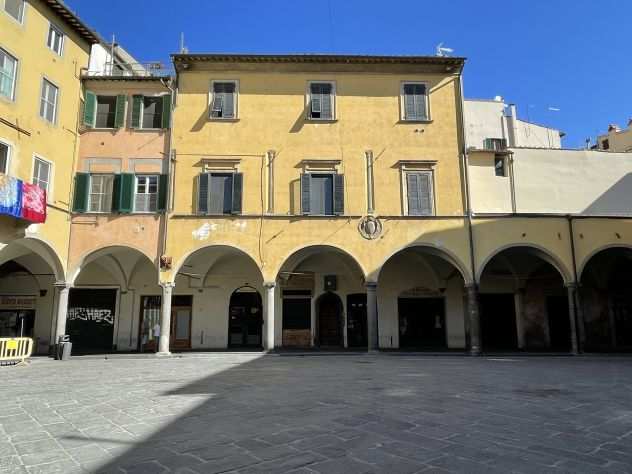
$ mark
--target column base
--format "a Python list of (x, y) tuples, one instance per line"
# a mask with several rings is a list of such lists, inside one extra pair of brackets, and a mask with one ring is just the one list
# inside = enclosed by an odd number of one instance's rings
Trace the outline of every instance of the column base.
[(469, 352), (470, 356), (481, 356), (482, 354), (482, 353), (481, 349), (477, 347), (472, 347)]
[(172, 353), (168, 351), (164, 352), (159, 352), (155, 353), (156, 357), (168, 357), (172, 355)]

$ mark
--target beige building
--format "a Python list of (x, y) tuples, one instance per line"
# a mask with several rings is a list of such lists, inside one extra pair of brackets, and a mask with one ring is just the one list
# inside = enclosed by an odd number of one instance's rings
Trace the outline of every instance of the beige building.
[(609, 125), (607, 134), (601, 135), (597, 137), (597, 143), (595, 147), (597, 150), (616, 152), (632, 152), (632, 119), (630, 119), (627, 128), (622, 130), (616, 125)]

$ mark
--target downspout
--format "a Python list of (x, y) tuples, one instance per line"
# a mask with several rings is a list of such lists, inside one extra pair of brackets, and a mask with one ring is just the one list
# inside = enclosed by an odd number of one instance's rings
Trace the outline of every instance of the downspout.
[(176, 97), (176, 90), (172, 86), (172, 79), (171, 77), (166, 80), (162, 79), (161, 81), (166, 88), (170, 91), (171, 97), (171, 108), (169, 120), (169, 128), (167, 132), (167, 141), (168, 147), (167, 151), (168, 167), (168, 186), (166, 198), (166, 204), (163, 219), (163, 236), (158, 257), (158, 283), (160, 283), (160, 260), (167, 250), (168, 226), (169, 216), (173, 209), (173, 188), (175, 184), (174, 176), (175, 172), (175, 166), (172, 145), (172, 140), (174, 117), (174, 112)]
[[(464, 103), (462, 69), (459, 74), (459, 80), (457, 84), (459, 97), (459, 111), (458, 115), (461, 143), (462, 143), (461, 160), (464, 180), (463, 187), (465, 192), (466, 206), (466, 218), (468, 233), (470, 262), (472, 271), (472, 276), (473, 280), (471, 286), (468, 290), (468, 303), (469, 307), (468, 312), (469, 320), (474, 319), (479, 322), (479, 317), (477, 300), (478, 287), (476, 279), (475, 241), (473, 233), (473, 214), (471, 200), (469, 181), (469, 172), (468, 168), (469, 164), (467, 149), (467, 143), (465, 130)], [(472, 344), (472, 330), (471, 323), (469, 328), (470, 338), (470, 350), (472, 355), (480, 355), (480, 334), (479, 332), (480, 322), (479, 327), (475, 328), (477, 344)], [(473, 303), (475, 307), (472, 307)]]
[(511, 205), (512, 209), (512, 214), (517, 214), (517, 207), (515, 187), (514, 159), (514, 154), (511, 150), (507, 156), (509, 167), (508, 165), (509, 170), (510, 190)]

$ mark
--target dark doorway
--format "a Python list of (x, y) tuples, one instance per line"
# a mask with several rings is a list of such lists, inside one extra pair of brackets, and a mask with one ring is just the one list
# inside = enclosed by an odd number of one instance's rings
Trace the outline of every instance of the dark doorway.
[(571, 349), (571, 334), (568, 301), (568, 296), (558, 295), (560, 296), (548, 296), (546, 302), (548, 319), (550, 343), (550, 349), (556, 351), (569, 352)]
[(357, 348), (368, 348), (367, 315), (367, 295), (363, 294), (351, 294), (347, 296), (347, 337), (348, 347)]
[(175, 295), (172, 297), (171, 316), (170, 341), (170, 350), (178, 351), (179, 350), (187, 350), (191, 348), (191, 335), (192, 313), (192, 295)]
[(483, 350), (490, 351), (513, 351), (518, 350), (516, 319), (515, 308), (515, 299), (513, 294), (481, 294), (479, 298), (481, 329), (481, 337)]
[(89, 289), (71, 288), (69, 295), (66, 332), (70, 337), (73, 347), (73, 353), (106, 352), (113, 350), (113, 340), (117, 289)]
[(262, 300), (260, 295), (256, 289), (248, 286), (244, 286), (235, 290), (231, 296), (229, 308), (229, 331), (228, 344), (229, 348), (262, 348), (262, 329), (263, 325), (262, 304)]
[(434, 349), (446, 349), (445, 306), (445, 298), (398, 298), (399, 340), (399, 347), (403, 349), (419, 349), (423, 350)]
[(284, 290), (283, 294), (282, 313), (282, 343), (283, 347), (301, 347), (303, 348), (311, 346), (311, 292), (307, 290)]
[(318, 332), (317, 334), (319, 347), (340, 347), (343, 345), (342, 318), (342, 302), (336, 294), (328, 292), (320, 296), (317, 302), (317, 309), (318, 319), (317, 324)]
[(19, 310), (4, 310), (0, 311), (0, 337), (33, 337), (33, 330), (35, 318), (35, 310)]

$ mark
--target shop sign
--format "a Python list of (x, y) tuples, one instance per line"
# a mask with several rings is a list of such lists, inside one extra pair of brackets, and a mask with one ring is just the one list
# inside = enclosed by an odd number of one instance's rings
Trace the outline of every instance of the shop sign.
[(36, 303), (36, 296), (14, 296), (6, 295), (4, 296), (0, 296), (0, 309), (35, 309)]

